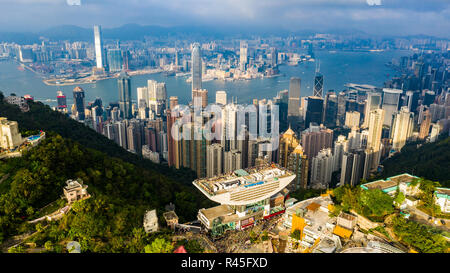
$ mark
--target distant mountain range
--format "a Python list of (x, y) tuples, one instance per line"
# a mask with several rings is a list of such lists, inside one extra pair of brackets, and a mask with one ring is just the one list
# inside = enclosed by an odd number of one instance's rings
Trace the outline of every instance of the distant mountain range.
[[(318, 33), (329, 33), (343, 35), (354, 35), (354, 38), (359, 37), (367, 38), (373, 36), (362, 31), (353, 29), (332, 29), (324, 31), (316, 31), (304, 29), (293, 31), (278, 28), (245, 27), (228, 27), (206, 26), (179, 26), (169, 27), (150, 25), (145, 26), (136, 24), (127, 24), (122, 26), (114, 28), (102, 28), (103, 35), (103, 39), (129, 40), (141, 40), (147, 37), (156, 37), (163, 38), (176, 37), (180, 39), (184, 38), (201, 40), (204, 39), (218, 39), (226, 37), (243, 38), (248, 38), (254, 36), (266, 37), (271, 35), (282, 36), (294, 35), (309, 36)], [(39, 43), (40, 38), (46, 38), (52, 40), (84, 41), (93, 41), (93, 28), (86, 28), (73, 25), (60, 25), (37, 32), (0, 32), (0, 41), (11, 42), (15, 42), (21, 44)], [(416, 35), (413, 37), (428, 38), (433, 38), (425, 35)], [(414, 36), (408, 36), (409, 39)]]

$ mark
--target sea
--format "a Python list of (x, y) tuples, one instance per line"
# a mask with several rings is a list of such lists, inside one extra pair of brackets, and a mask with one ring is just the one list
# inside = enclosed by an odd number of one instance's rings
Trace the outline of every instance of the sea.
[[(307, 96), (312, 95), (314, 77), (316, 69), (316, 63), (320, 62), (320, 72), (324, 77), (324, 93), (329, 90), (333, 90), (337, 92), (344, 90), (347, 83), (366, 84), (382, 87), (385, 81), (397, 76), (397, 72), (384, 64), (404, 56), (410, 56), (411, 52), (403, 50), (390, 50), (379, 52), (331, 51), (315, 51), (316, 62), (303, 62), (297, 66), (279, 65), (280, 76), (276, 77), (234, 81), (214, 80), (203, 82), (203, 88), (207, 89), (209, 94), (208, 98), (209, 102), (215, 102), (215, 92), (221, 90), (226, 91), (229, 102), (233, 99), (239, 103), (251, 103), (253, 99), (271, 99), (276, 96), (279, 91), (289, 89), (289, 81), (291, 77), (301, 77), (301, 96)], [(51, 106), (56, 106), (56, 94), (59, 89), (65, 94), (69, 105), (73, 103), (73, 97), (72, 92), (75, 86), (80, 86), (85, 90), (86, 102), (92, 101), (99, 97), (105, 106), (112, 102), (118, 102), (118, 92), (117, 79), (108, 79), (94, 83), (59, 86), (50, 86), (45, 84), (40, 76), (26, 69), (21, 69), (16, 61), (0, 61), (0, 90), (6, 95), (13, 93), (22, 96), (26, 94), (33, 96), (35, 100), (40, 101)], [(167, 76), (163, 73), (140, 75), (131, 77), (132, 101), (136, 101), (137, 93), (136, 88), (148, 85), (146, 81), (150, 79), (166, 83), (167, 96), (178, 96), (179, 104), (188, 104), (191, 98), (191, 84), (186, 81), (186, 77)]]

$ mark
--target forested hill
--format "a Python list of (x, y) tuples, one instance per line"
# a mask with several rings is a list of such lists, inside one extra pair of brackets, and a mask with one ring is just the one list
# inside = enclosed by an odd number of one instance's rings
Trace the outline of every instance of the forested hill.
[[(165, 223), (161, 218), (165, 205), (171, 202), (175, 204), (181, 222), (194, 220), (199, 208), (213, 205), (191, 183), (195, 175), (188, 171), (181, 171), (164, 166), (158, 165), (127, 152), (113, 142), (81, 124), (54, 111), (40, 103), (30, 103), (31, 111), (23, 114), (17, 106), (0, 102), (0, 116), (17, 121), (22, 132), (41, 129), (47, 132), (47, 138), (36, 147), (24, 153), (22, 157), (5, 160), (0, 160), (0, 179), (5, 178), (0, 185), (0, 244), (14, 235), (41, 230), (35, 240), (39, 246), (48, 241), (61, 247), (69, 240), (75, 240), (81, 243), (83, 251), (104, 252), (142, 252), (144, 246), (148, 241), (142, 227), (143, 216), (146, 210), (157, 209), (161, 224)], [(62, 206), (64, 202), (61, 198), (66, 180), (81, 178), (88, 187), (88, 192), (93, 196), (74, 207), (61, 221), (46, 223), (44, 231), (42, 226), (26, 224), (28, 220), (35, 219), (48, 213), (44, 207), (49, 204), (57, 208)]]
[(450, 187), (450, 137), (445, 136), (445, 132), (439, 140), (433, 143), (422, 144), (419, 148), (420, 143), (412, 143), (405, 145), (399, 153), (381, 163), (385, 167), (382, 176), (383, 178), (403, 173), (409, 173), (419, 177), (423, 177), (430, 180), (439, 181), (442, 186), (446, 187)]

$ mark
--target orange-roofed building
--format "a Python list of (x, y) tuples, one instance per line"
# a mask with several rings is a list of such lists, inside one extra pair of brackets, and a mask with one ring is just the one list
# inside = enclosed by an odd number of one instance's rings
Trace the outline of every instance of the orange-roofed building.
[(303, 230), (306, 225), (307, 225), (304, 218), (300, 217), (295, 214), (293, 215), (292, 216), (292, 224), (291, 233), (295, 231), (296, 230), (300, 230), (301, 234), (301, 239), (303, 236)]
[(313, 211), (313, 212), (317, 211), (320, 207), (320, 204), (313, 202), (311, 203), (305, 208), (309, 211)]
[(340, 226), (336, 226), (333, 231), (333, 234), (338, 235), (340, 237), (345, 239), (349, 239), (354, 231), (347, 229)]

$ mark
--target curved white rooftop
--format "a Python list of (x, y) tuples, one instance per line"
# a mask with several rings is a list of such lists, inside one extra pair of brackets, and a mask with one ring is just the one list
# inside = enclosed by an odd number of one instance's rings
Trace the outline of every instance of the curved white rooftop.
[(195, 180), (193, 183), (200, 191), (213, 201), (221, 204), (232, 205), (245, 205), (261, 201), (274, 195), (286, 187), (295, 178), (294, 174), (284, 169), (272, 165), (272, 166), (259, 169), (238, 170), (230, 174), (209, 178)]

